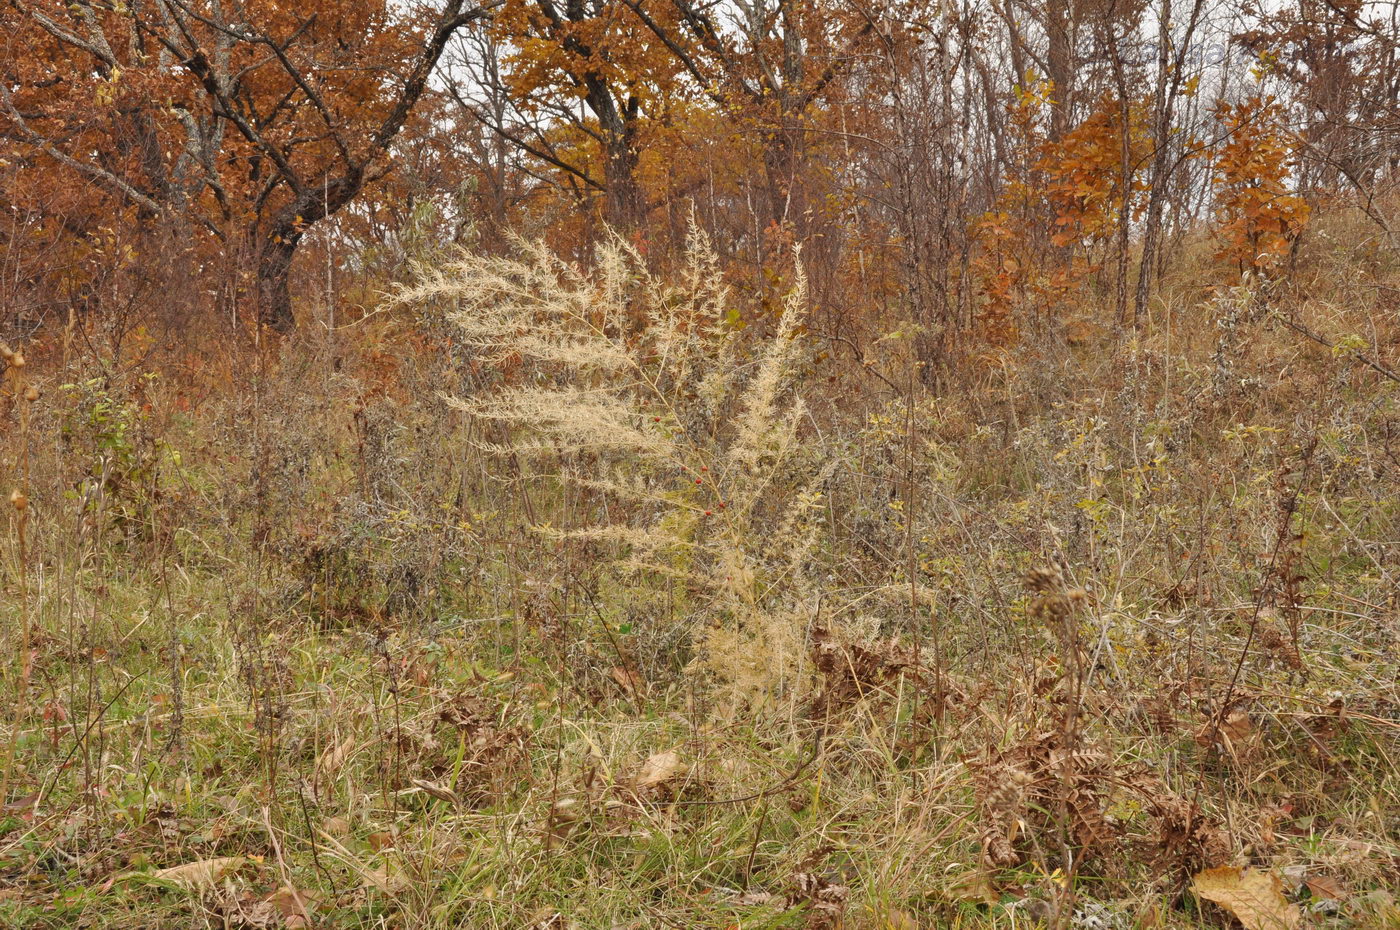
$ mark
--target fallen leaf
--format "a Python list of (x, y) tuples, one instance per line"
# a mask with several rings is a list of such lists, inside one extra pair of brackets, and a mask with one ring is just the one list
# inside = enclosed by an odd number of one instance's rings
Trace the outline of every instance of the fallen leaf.
[(39, 793), (35, 792), (20, 798), (15, 799), (8, 802), (3, 805), (3, 810), (7, 812), (26, 812), (32, 809), (36, 804), (39, 799)]
[(1370, 927), (1387, 927), (1400, 926), (1400, 906), (1396, 905), (1395, 897), (1389, 892), (1379, 889), (1356, 895), (1349, 907), (1350, 912), (1367, 919), (1363, 926)]
[(356, 741), (353, 734), (337, 745), (326, 750), (321, 756), (316, 765), (316, 770), (328, 776), (332, 775), (344, 764), (356, 747)]
[(372, 870), (365, 870), (361, 871), (361, 877), (367, 886), (373, 887), (383, 893), (391, 895), (397, 894), (407, 889), (409, 883), (406, 877), (396, 870), (391, 870), (387, 866)]
[(1221, 725), (1220, 732), (1229, 742), (1232, 747), (1238, 747), (1250, 738), (1252, 731), (1252, 721), (1246, 710), (1237, 707), (1230, 710)]
[(310, 913), (321, 908), (321, 901), (312, 893), (284, 885), (280, 887), (266, 899), (276, 910), (283, 920), (284, 927), (311, 927)]
[(1282, 881), (1270, 872), (1226, 866), (1204, 870), (1193, 878), (1193, 890), (1197, 896), (1221, 906), (1235, 916), (1246, 930), (1295, 930), (1301, 919), (1301, 913), (1298, 907), (1289, 904), (1282, 893)]
[(248, 891), (236, 897), (226, 898), (220, 902), (220, 908), (223, 912), (224, 926), (236, 926), (245, 930), (273, 930), (273, 928), (285, 928), (286, 924), (271, 902)]
[(332, 816), (327, 818), (323, 823), (323, 828), (326, 833), (336, 837), (343, 837), (348, 835), (351, 831), (351, 825), (347, 819), (340, 817), (336, 817)]
[(635, 694), (641, 690), (641, 679), (635, 670), (622, 666), (615, 666), (610, 669), (610, 676), (624, 691), (630, 694)]
[(199, 860), (181, 865), (157, 870), (148, 874), (153, 878), (172, 882), (190, 888), (212, 888), (222, 879), (243, 867), (249, 860), (243, 856), (232, 856)]
[(545, 907), (535, 911), (527, 925), (530, 930), (559, 930), (569, 925), (563, 915), (551, 908)]
[(919, 924), (909, 913), (897, 908), (891, 907), (882, 914), (876, 915), (876, 927), (880, 930), (918, 930)]
[(951, 901), (980, 904), (998, 904), (1002, 898), (994, 889), (989, 875), (984, 870), (972, 870), (953, 877), (944, 894)]
[(546, 848), (553, 848), (555, 844), (565, 841), (581, 817), (577, 798), (560, 798), (551, 807), (550, 812), (545, 824), (545, 834)]
[(447, 788), (439, 786), (425, 780), (415, 778), (411, 780), (412, 785), (436, 799), (455, 805), (460, 805), (460, 800), (456, 793)]
[(1135, 926), (1140, 930), (1153, 930), (1162, 925), (1163, 921), (1161, 908), (1159, 902), (1150, 901), (1145, 903), (1138, 909), (1135, 919)]
[(1332, 900), (1341, 900), (1345, 893), (1337, 879), (1327, 875), (1305, 878), (1304, 883), (1314, 898)]
[(1357, 862), (1364, 861), (1377, 851), (1378, 847), (1371, 843), (1344, 837), (1331, 837), (1330, 842), (1344, 850), (1345, 862)]
[(639, 790), (653, 789), (675, 778), (684, 773), (685, 767), (680, 755), (675, 749), (654, 754), (645, 761), (634, 780), (634, 787)]

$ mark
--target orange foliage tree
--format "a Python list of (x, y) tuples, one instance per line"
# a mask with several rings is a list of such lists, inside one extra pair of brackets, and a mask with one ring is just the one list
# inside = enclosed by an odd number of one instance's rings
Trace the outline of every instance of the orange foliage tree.
[(66, 204), (52, 229), (87, 236), (94, 218), (128, 208), (146, 225), (185, 224), (185, 236), (202, 235), (228, 256), (250, 244), (260, 319), (281, 330), (294, 325), (288, 276), (297, 247), (310, 227), (341, 209), (390, 169), (390, 149), (418, 105), (449, 36), (486, 12), (461, 0), (443, 0), (439, 5), (311, 0), (295, 5), (269, 0), (253, 0), (231, 8), (209, 0), (158, 0), (154, 3), (104, 5), (56, 0), (15, 0), (0, 12), (0, 23), (10, 37), (11, 70), (0, 84), (0, 132), (21, 150), (25, 181), (37, 189), (83, 182), (89, 205)]
[(602, 193), (604, 218), (616, 228), (632, 231), (648, 212), (646, 194), (637, 175), (649, 125), (661, 119), (675, 98), (684, 94), (677, 62), (623, 4), (598, 1), (557, 3), (552, 0), (504, 0), (491, 19), (490, 31), (509, 51), (499, 76), (517, 111), (529, 126), (507, 127), (477, 108), (472, 111), (496, 131), (587, 189)]
[(1241, 272), (1266, 275), (1287, 255), (1309, 217), (1309, 205), (1289, 187), (1294, 154), (1293, 142), (1284, 120), (1284, 109), (1274, 98), (1256, 95), (1236, 105), (1220, 104), (1215, 115), (1228, 135), (1216, 158), (1213, 178), (1219, 246), (1218, 257), (1236, 264)]
[[(1045, 114), (1054, 89), (1048, 81), (1031, 80), (1019, 90), (1007, 113), (1014, 143), (1011, 169), (995, 207), (974, 220), (972, 233), (980, 252), (972, 264), (983, 299), (980, 335), (992, 344), (1014, 340), (1017, 330), (1016, 307), (1029, 305), (1035, 312), (1050, 316), (1075, 298), (1087, 280), (1101, 270), (1106, 250), (1122, 246), (1123, 225), (1140, 212), (1145, 185), (1139, 170), (1151, 157), (1152, 143), (1145, 129), (1140, 102), (1132, 101), (1125, 107), (1107, 92), (1085, 118), (1057, 138), (1046, 137)], [(1128, 173), (1124, 176), (1123, 141), (1123, 111), (1128, 113)]]
[(820, 206), (809, 189), (811, 140), (836, 127), (830, 107), (846, 93), (841, 81), (862, 54), (876, 29), (874, 17), (858, 5), (832, 3), (827, 0), (761, 0), (737, 5), (729, 22), (721, 18), (722, 7), (712, 3), (675, 0), (669, 5), (623, 0), (681, 66), (693, 85), (725, 117), (729, 130), (757, 141), (765, 190), (761, 221), (771, 227), (793, 225), (798, 240), (809, 241), (805, 228)]
[(1145, 186), (1135, 170), (1151, 155), (1151, 143), (1146, 133), (1140, 106), (1130, 105), (1128, 122), (1130, 174), (1125, 185), (1121, 170), (1122, 106), (1108, 94), (1081, 123), (1057, 141), (1046, 143), (1041, 149), (1040, 164), (1046, 179), (1045, 193), (1053, 218), (1052, 244), (1062, 247), (1077, 246), (1091, 251), (1104, 245), (1119, 231), (1126, 204), (1132, 213)]
[(1006, 344), (1017, 338), (1016, 310), (1036, 289), (1036, 278), (1045, 250), (1042, 191), (1044, 181), (1035, 154), (1045, 143), (1045, 113), (1054, 86), (1029, 74), (1026, 83), (1015, 88), (1012, 101), (1006, 106), (1009, 156), (1004, 171), (1001, 191), (993, 207), (972, 221), (971, 236), (978, 250), (970, 265), (983, 301), (978, 316), (981, 338), (993, 344)]

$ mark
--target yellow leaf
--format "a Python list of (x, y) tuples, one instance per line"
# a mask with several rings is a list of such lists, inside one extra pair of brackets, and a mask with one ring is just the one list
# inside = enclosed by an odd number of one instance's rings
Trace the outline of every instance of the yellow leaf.
[(248, 859), (242, 856), (231, 856), (200, 860), (155, 871), (149, 874), (153, 878), (165, 880), (190, 888), (213, 888), (222, 878), (235, 872), (247, 863)]
[(1198, 897), (1219, 905), (1234, 915), (1246, 930), (1293, 930), (1299, 925), (1301, 913), (1298, 907), (1289, 904), (1282, 893), (1282, 883), (1278, 877), (1265, 871), (1227, 866), (1204, 870), (1193, 878), (1193, 890)]

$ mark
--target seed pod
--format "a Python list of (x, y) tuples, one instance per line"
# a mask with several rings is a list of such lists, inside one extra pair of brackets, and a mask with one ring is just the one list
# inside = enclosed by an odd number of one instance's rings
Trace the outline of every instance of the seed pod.
[(26, 390), (24, 396), (25, 400), (32, 403), (38, 399), (40, 395), (40, 392), (37, 386), (30, 385)]
[(12, 491), (10, 498), (10, 502), (17, 511), (24, 511), (27, 507), (28, 503), (27, 496), (17, 488)]

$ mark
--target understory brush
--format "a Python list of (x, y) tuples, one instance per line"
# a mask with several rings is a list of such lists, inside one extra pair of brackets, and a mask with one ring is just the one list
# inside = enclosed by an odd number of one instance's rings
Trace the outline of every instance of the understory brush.
[(1329, 280), (1345, 257), (1309, 256), (1294, 288), (1258, 282), (1195, 297), (1165, 282), (1162, 315), (1100, 344), (1047, 343), (962, 362), (943, 392), (924, 391), (910, 341), (888, 340), (856, 366), (839, 361), (807, 326), (810, 296), (794, 271), (779, 305), (761, 313), (728, 290), (707, 242), (695, 234), (683, 267), (660, 273), (623, 241), (608, 242), (583, 266), (524, 242), (508, 257), (467, 255), (428, 269), (378, 316), (194, 371), (142, 369), (54, 352), (7, 356), (4, 560), (5, 799), (0, 822), (0, 925), (20, 927), (795, 927), (1128, 927), (1371, 928), (1395, 927), (1400, 848), (1399, 420), (1393, 324)]

